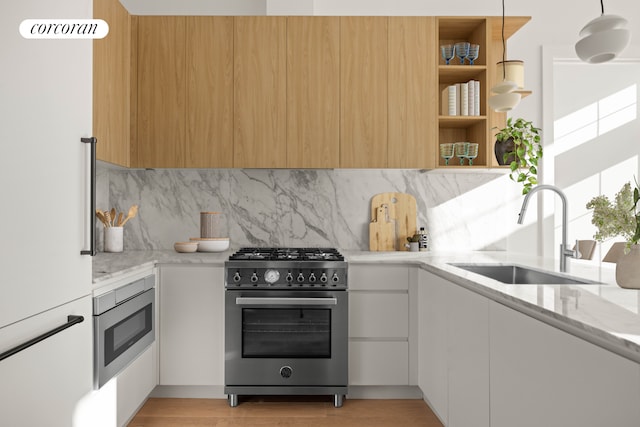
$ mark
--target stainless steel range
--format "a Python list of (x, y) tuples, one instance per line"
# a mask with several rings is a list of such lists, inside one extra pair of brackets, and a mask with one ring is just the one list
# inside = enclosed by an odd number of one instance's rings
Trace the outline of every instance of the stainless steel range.
[(231, 256), (225, 264), (225, 321), (225, 392), (228, 396), (230, 407), (238, 406), (238, 395), (300, 395), (323, 394), (334, 395), (334, 405), (339, 408), (348, 390), (348, 268), (343, 256), (336, 249), (322, 248), (243, 248)]

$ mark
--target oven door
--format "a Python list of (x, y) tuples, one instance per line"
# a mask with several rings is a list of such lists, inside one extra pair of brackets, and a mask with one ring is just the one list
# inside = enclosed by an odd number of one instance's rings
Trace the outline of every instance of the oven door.
[(225, 382), (227, 386), (346, 386), (348, 379), (348, 293), (344, 291), (266, 291), (227, 290), (226, 294), (225, 367)]
[(130, 299), (99, 315), (94, 315), (94, 388), (98, 389), (140, 355), (155, 340), (154, 321), (154, 311), (155, 289), (152, 288)]

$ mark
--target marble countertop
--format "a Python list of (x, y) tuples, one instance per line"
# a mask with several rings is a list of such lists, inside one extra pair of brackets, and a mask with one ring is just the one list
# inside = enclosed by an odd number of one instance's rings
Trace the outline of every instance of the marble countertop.
[[(448, 263), (479, 263), (516, 264), (558, 272), (557, 261), (501, 251), (489, 251), (460, 253), (418, 252), (378, 252), (342, 251), (347, 261), (353, 264), (391, 264), (416, 265), (423, 269), (505, 305), (564, 330), (640, 363), (640, 291), (619, 288), (615, 283), (615, 264), (598, 268), (595, 263), (581, 260), (570, 260), (570, 275), (600, 283), (581, 285), (509, 285), (453, 266)], [(132, 251), (116, 254), (98, 254), (93, 261), (93, 274), (94, 286), (98, 286), (105, 281), (123, 276), (147, 264), (188, 263), (204, 263), (222, 266), (232, 252), (183, 254), (168, 250), (164, 251)]]

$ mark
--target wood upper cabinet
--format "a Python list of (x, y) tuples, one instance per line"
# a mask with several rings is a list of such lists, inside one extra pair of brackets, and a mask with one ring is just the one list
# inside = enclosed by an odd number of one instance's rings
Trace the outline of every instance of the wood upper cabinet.
[(340, 164), (340, 17), (287, 17), (287, 24), (287, 136), (287, 166), (293, 168), (338, 168)]
[(235, 17), (234, 44), (234, 167), (253, 168), (287, 168), (286, 115), (286, 17), (246, 16), (248, 17)]
[(433, 49), (436, 43), (437, 35), (435, 17), (390, 17), (388, 35), (389, 39), (388, 118), (388, 168), (433, 168), (436, 163), (436, 153), (433, 142), (437, 139), (437, 109), (439, 100), (433, 88), (437, 86), (437, 57)]
[(388, 17), (341, 17), (340, 75), (341, 81), (340, 166), (344, 168), (387, 168), (388, 114)]
[(96, 156), (100, 160), (127, 167), (136, 166), (130, 157), (135, 135), (135, 114), (136, 80), (135, 76), (136, 54), (136, 27), (137, 17), (131, 16), (118, 0), (93, 0), (93, 16), (97, 19), (102, 19), (109, 23), (109, 33), (105, 38), (93, 40), (93, 134), (97, 137)]
[(187, 17), (186, 44), (187, 77), (186, 82), (186, 167), (203, 168), (233, 168), (233, 17), (203, 17)]
[(141, 167), (176, 168), (185, 167), (186, 113), (185, 54), (186, 17), (143, 16), (139, 18), (138, 39), (138, 112), (137, 165)]

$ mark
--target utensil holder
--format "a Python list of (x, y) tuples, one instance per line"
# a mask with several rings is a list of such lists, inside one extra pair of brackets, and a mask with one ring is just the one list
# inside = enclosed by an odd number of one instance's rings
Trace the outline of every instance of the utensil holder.
[(123, 227), (104, 227), (104, 252), (123, 252)]

